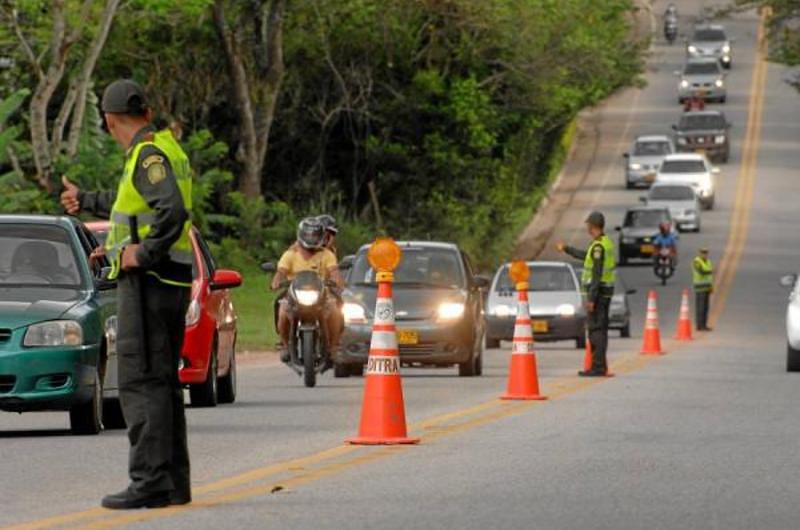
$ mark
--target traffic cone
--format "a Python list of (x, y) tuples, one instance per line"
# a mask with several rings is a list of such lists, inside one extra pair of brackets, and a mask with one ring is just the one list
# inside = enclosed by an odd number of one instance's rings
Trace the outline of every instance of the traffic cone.
[(656, 297), (656, 292), (651, 290), (648, 295), (648, 299), (646, 319), (644, 333), (643, 345), (641, 350), (641, 354), (659, 355), (663, 354), (661, 346)]
[[(587, 335), (583, 366), (583, 370), (588, 372), (592, 370), (592, 356), (593, 352), (591, 342)], [(606, 370), (605, 377), (612, 377), (615, 375), (607, 369)]]
[(511, 360), (507, 391), (501, 398), (505, 400), (544, 400), (548, 398), (539, 394), (538, 374), (532, 329), (529, 311), (527, 285), (522, 288), (518, 288), (518, 305), (512, 345)]
[(688, 289), (684, 289), (682, 295), (677, 331), (675, 338), (676, 340), (687, 341), (693, 340), (692, 331), (692, 326), (690, 318), (689, 299), (689, 294)]
[(408, 437), (400, 371), (400, 359), (397, 343), (391, 281), (381, 281), (379, 277), (375, 314), (370, 347), (365, 375), (365, 388), (358, 436), (345, 441), (350, 444), (361, 445), (379, 445), (412, 444), (418, 443), (420, 439)]

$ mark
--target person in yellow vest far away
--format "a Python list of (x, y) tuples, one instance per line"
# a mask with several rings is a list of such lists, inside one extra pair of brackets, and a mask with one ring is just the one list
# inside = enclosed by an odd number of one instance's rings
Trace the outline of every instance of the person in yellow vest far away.
[(692, 265), (693, 281), (693, 285), (695, 293), (695, 323), (698, 331), (712, 331), (707, 323), (710, 303), (710, 296), (713, 291), (713, 265), (709, 258), (709, 252), (707, 248), (703, 247), (698, 250), (698, 254), (694, 259)]
[(104, 249), (95, 249), (93, 260), (107, 258), (111, 267), (107, 278), (117, 280), (117, 345), (119, 396), (130, 444), (129, 459), (130, 485), (120, 493), (104, 496), (102, 506), (112, 509), (156, 508), (173, 504), (186, 504), (191, 501), (190, 470), (182, 389), (179, 384), (178, 370), (192, 277), (192, 262), (190, 232), (192, 174), (188, 158), (169, 129), (158, 130), (151, 124), (153, 115), (141, 86), (131, 80), (117, 80), (104, 90), (101, 107), (109, 133), (125, 151), (124, 168), (116, 191), (84, 192), (63, 176), (61, 202), (67, 213), (73, 215), (85, 211), (110, 220), (110, 228)]
[(592, 353), (592, 368), (587, 371), (580, 371), (579, 375), (585, 377), (604, 377), (607, 373), (607, 352), (610, 303), (613, 295), (616, 278), (616, 257), (613, 242), (604, 232), (605, 218), (601, 212), (596, 211), (589, 214), (586, 220), (587, 231), (592, 239), (585, 251), (558, 242), (556, 246), (558, 250), (584, 262), (581, 280), (588, 317), (587, 326)]

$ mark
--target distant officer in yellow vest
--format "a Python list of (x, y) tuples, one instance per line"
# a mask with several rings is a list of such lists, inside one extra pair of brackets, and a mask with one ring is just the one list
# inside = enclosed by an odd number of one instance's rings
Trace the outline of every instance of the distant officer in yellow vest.
[(184, 334), (184, 321), (189, 299), (192, 276), (191, 242), (189, 238), (192, 176), (187, 157), (169, 130), (157, 131), (151, 123), (152, 115), (141, 86), (130, 80), (117, 80), (106, 88), (101, 105), (109, 132), (126, 151), (125, 166), (117, 191), (83, 192), (65, 178), (61, 202), (70, 215), (83, 210), (111, 220), (110, 229), (104, 251), (97, 249), (95, 255), (105, 253), (112, 266), (110, 277), (118, 280), (118, 322), (117, 339), (119, 394), (130, 442), (129, 465), (130, 485), (122, 492), (104, 497), (101, 505), (113, 509), (152, 508), (191, 502), (190, 471), (182, 390), (178, 378), (178, 367)]
[(711, 331), (707, 324), (710, 302), (710, 296), (713, 291), (713, 265), (709, 258), (709, 252), (707, 248), (699, 248), (698, 255), (694, 258), (692, 266), (693, 278), (693, 285), (695, 293), (695, 323), (698, 331)]
[(601, 377), (607, 375), (607, 351), (610, 301), (613, 295), (616, 278), (616, 257), (613, 242), (604, 232), (605, 222), (604, 214), (593, 211), (586, 219), (587, 230), (592, 239), (586, 251), (568, 246), (561, 242), (557, 243), (557, 250), (584, 261), (582, 281), (588, 320), (587, 325), (592, 352), (592, 370), (578, 372), (581, 377)]

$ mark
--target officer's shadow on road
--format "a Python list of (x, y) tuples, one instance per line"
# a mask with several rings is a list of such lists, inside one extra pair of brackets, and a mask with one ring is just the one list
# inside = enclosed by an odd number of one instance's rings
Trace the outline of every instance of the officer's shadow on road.
[(0, 431), (0, 439), (5, 438), (35, 438), (56, 437), (71, 436), (71, 431), (67, 429), (47, 430), (22, 430)]

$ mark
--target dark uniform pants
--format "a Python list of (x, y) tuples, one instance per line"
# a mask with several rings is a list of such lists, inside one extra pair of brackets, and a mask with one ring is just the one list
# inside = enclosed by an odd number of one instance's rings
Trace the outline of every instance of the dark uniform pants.
[(611, 297), (607, 296), (600, 296), (595, 304), (594, 311), (588, 313), (587, 327), (592, 351), (592, 371), (607, 373), (607, 356), (609, 313)]
[(710, 301), (710, 291), (695, 291), (695, 321), (697, 329), (703, 329), (707, 328), (707, 323)]
[[(190, 491), (190, 470), (182, 389), (178, 379), (178, 365), (184, 336), (185, 316), (189, 299), (189, 288), (165, 285), (149, 275), (141, 275), (143, 301), (140, 306), (140, 294), (135, 277), (123, 274), (118, 281), (118, 332), (117, 343), (120, 404), (127, 426), (130, 445), (129, 462), (130, 489), (136, 492), (150, 493), (171, 490), (182, 493)], [(145, 371), (144, 354), (149, 355), (149, 371)], [(140, 325), (143, 315), (146, 319), (144, 328)], [(141, 336), (142, 329), (146, 329), (147, 337)]]

